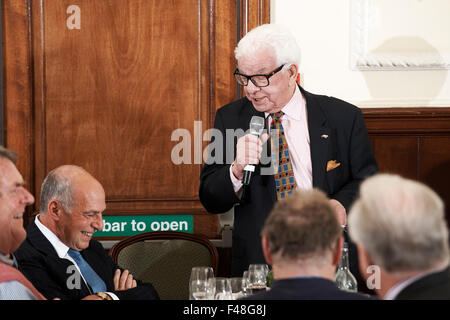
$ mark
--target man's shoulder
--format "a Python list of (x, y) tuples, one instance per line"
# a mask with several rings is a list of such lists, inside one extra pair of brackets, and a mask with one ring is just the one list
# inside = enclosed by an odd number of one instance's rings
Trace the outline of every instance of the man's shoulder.
[(325, 113), (335, 115), (346, 115), (350, 114), (361, 113), (361, 109), (355, 105), (351, 103), (335, 97), (326, 95), (316, 94), (305, 91), (302, 91), (307, 101), (313, 101), (322, 108)]

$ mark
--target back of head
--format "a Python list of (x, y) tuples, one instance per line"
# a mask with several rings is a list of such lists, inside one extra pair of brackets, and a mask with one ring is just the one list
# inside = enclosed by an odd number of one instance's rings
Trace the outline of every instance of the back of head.
[(424, 184), (395, 175), (385, 174), (379, 174), (367, 179), (361, 184), (359, 197), (355, 202), (349, 213), (349, 231), (351, 238), (365, 249), (374, 263), (391, 273), (413, 272), (428, 271), (448, 262), (449, 257), (448, 238), (448, 231), (444, 215), (444, 206), (442, 201), (436, 193)]
[(311, 190), (303, 190), (297, 191), (286, 199), (276, 203), (263, 228), (262, 234), (268, 240), (271, 255), (274, 261), (282, 261), (293, 262), (298, 264), (313, 263), (315, 267), (323, 267), (320, 265), (329, 261), (323, 258), (332, 253), (334, 250), (338, 240), (342, 233), (342, 229), (338, 221), (335, 213), (329, 203), (329, 200), (323, 192), (316, 189)]
[(264, 24), (253, 29), (242, 38), (235, 49), (235, 57), (237, 61), (242, 57), (251, 57), (255, 55), (255, 53), (267, 48), (273, 48), (275, 55), (277, 64), (280, 65), (300, 64), (300, 49), (295, 38), (289, 30), (281, 25), (273, 24)]

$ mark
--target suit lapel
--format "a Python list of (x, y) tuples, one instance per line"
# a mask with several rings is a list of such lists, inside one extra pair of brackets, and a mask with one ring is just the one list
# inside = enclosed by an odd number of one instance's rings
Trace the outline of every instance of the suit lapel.
[[(41, 253), (44, 257), (46, 262), (46, 266), (49, 270), (50, 273), (54, 275), (63, 286), (67, 286), (68, 277), (74, 274), (70, 272), (69, 267), (73, 265), (72, 262), (67, 259), (63, 259), (59, 257), (56, 251), (52, 245), (39, 229), (34, 221), (32, 221), (27, 228), (27, 238), (35, 249)], [(81, 287), (79, 291), (74, 289), (70, 291), (74, 293), (74, 296), (78, 291), (82, 297), (90, 294), (89, 290), (86, 284), (82, 281), (80, 281)]]
[(312, 173), (313, 187), (319, 188), (327, 192), (327, 183), (325, 183), (325, 176), (328, 157), (329, 141), (331, 130), (327, 125), (327, 120), (320, 106), (311, 95), (300, 87), (301, 90), (304, 95), (306, 100), (308, 124), (310, 139), (310, 144), (312, 167)]
[(53, 259), (55, 258), (59, 258), (55, 249), (39, 229), (34, 221), (32, 221), (27, 228), (27, 237), (30, 242), (36, 250), (40, 252), (44, 255)]

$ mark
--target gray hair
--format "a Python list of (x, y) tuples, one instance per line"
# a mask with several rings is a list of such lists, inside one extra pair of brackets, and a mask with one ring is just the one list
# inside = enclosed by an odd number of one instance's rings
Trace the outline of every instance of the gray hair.
[(0, 158), (5, 158), (9, 160), (15, 164), (17, 160), (17, 153), (14, 151), (8, 149), (0, 145)]
[(292, 64), (300, 65), (300, 49), (295, 38), (289, 30), (281, 25), (273, 24), (264, 24), (253, 29), (242, 38), (235, 49), (235, 57), (237, 61), (242, 57), (250, 57), (262, 49), (269, 48), (274, 50), (277, 65), (281, 65), (285, 64), (285, 69)]
[(448, 231), (444, 214), (444, 206), (443, 202), (436, 193), (424, 184), (395, 175), (387, 174), (379, 174), (367, 179), (361, 184), (359, 197), (350, 210), (348, 222), (350, 235), (352, 239), (366, 250), (372, 261), (390, 273), (396, 273), (416, 271), (426, 271), (436, 267), (449, 260)]
[(57, 173), (57, 168), (51, 171), (44, 180), (41, 187), (40, 202), (40, 212), (43, 216), (47, 212), (47, 208), (50, 201), (54, 200), (58, 200), (63, 208), (67, 213), (70, 213), (74, 203), (73, 195), (73, 191), (72, 184), (70, 179), (64, 176)]
[(329, 256), (331, 261), (331, 255), (336, 247), (337, 241), (342, 234), (342, 228), (339, 223), (336, 215), (326, 195), (321, 191), (317, 189), (310, 190), (299, 190), (287, 198), (276, 203), (271, 213), (267, 219), (261, 233), (267, 240), (269, 244), (270, 252), (274, 258), (295, 262), (299, 264), (312, 264), (317, 267), (321, 267), (329, 261), (325, 257)]

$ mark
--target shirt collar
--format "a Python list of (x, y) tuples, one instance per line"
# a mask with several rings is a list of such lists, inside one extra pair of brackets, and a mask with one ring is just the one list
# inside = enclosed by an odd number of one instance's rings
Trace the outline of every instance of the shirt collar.
[(14, 260), (10, 258), (7, 258), (4, 254), (0, 252), (0, 262), (2, 262), (11, 266), (14, 266)]
[(60, 258), (65, 258), (69, 249), (69, 247), (62, 242), (54, 233), (39, 221), (39, 215), (37, 215), (35, 219), (35, 223), (38, 228), (52, 245)]
[[(302, 114), (301, 110), (306, 107), (306, 102), (298, 86), (296, 85), (294, 93), (289, 102), (283, 107), (281, 111), (290, 118), (294, 119), (295, 120), (301, 120), (301, 116)], [(267, 118), (270, 114), (266, 112), (265, 113), (265, 117)]]

